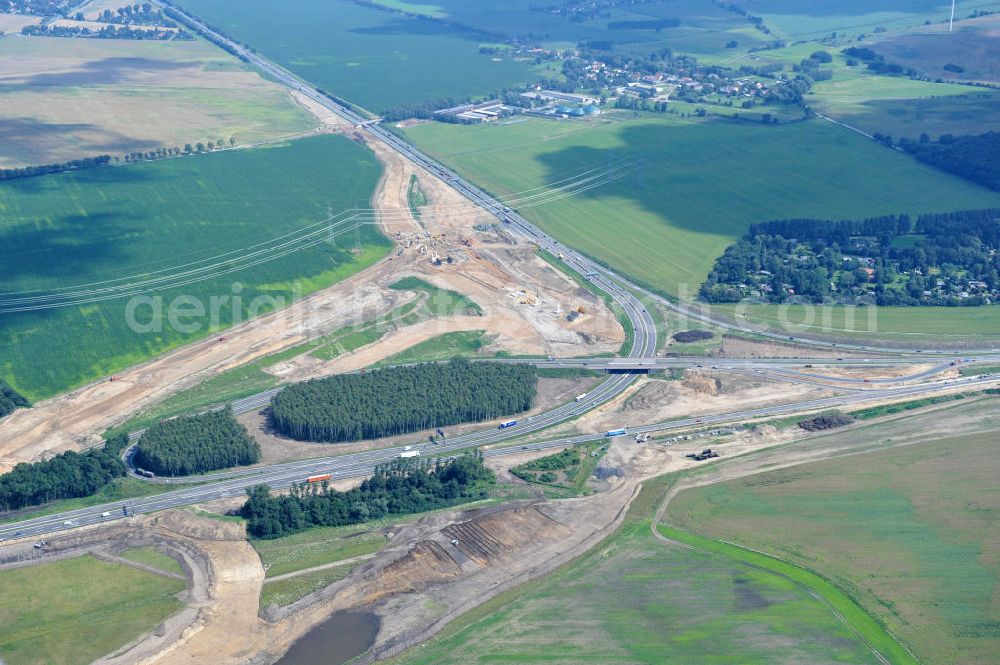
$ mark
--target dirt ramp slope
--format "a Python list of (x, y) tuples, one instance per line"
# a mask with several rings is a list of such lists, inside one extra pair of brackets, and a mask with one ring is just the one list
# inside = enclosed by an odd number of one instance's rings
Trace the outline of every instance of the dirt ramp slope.
[(514, 555), (520, 550), (532, 544), (564, 537), (569, 530), (545, 515), (534, 506), (529, 506), (490, 514), (476, 519), (448, 526), (442, 531), (448, 538), (457, 542), (456, 546), (468, 557), (482, 566), (497, 563)]

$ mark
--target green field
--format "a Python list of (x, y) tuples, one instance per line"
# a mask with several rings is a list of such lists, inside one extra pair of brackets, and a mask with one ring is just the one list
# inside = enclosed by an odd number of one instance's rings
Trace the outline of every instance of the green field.
[[(32, 291), (35, 296), (90, 283), (117, 280), (128, 283), (201, 260), (221, 271), (253, 245), (297, 232), (324, 220), (328, 204), (336, 211), (366, 205), (381, 171), (371, 152), (342, 137), (326, 136), (255, 150), (222, 152), (123, 167), (98, 169), (0, 183), (0, 302), (10, 302), (13, 292)], [(160, 331), (134, 332), (126, 322), (127, 300), (119, 299), (37, 311), (1, 314), (0, 323), (0, 376), (25, 396), (37, 400), (103, 376), (231, 324), (254, 309), (263, 314), (275, 305), (332, 284), (385, 256), (390, 244), (370, 225), (360, 229), (361, 254), (352, 254), (353, 237), (333, 245), (326, 241), (280, 257), (268, 252), (266, 262), (204, 281), (168, 288), (143, 290), (143, 295), (160, 297), (164, 316)], [(179, 317), (181, 325), (200, 324), (199, 330), (185, 332), (169, 323), (169, 309), (179, 295), (199, 300), (206, 313), (200, 317)], [(138, 306), (134, 318), (141, 324), (151, 323), (155, 302)], [(216, 296), (218, 315), (213, 322), (211, 297)], [(259, 295), (281, 300), (254, 303)], [(239, 295), (242, 311), (237, 317), (234, 303)]]
[(1000, 338), (1000, 307), (992, 306), (953, 308), (931, 307), (882, 307), (864, 308), (833, 306), (782, 305), (740, 305), (721, 304), (712, 306), (711, 310), (741, 323), (748, 323), (794, 334), (804, 333), (857, 338), (888, 338), (900, 342), (913, 342), (924, 345), (933, 345), (939, 342), (950, 342), (992, 340)]
[[(957, 23), (954, 33), (949, 34), (945, 25), (937, 25), (902, 33), (886, 33), (876, 37), (874, 48), (890, 61), (916, 68), (930, 77), (948, 80), (967, 81), (1000, 82), (1000, 59), (995, 57), (997, 30), (1000, 26), (1000, 16), (995, 15)], [(962, 71), (953, 72), (943, 69), (946, 64), (958, 65)]]
[(875, 648), (891, 662), (906, 665), (918, 665), (918, 661), (890, 635), (886, 633), (884, 628), (851, 598), (830, 582), (812, 571), (763, 554), (727, 543), (715, 541), (660, 524), (657, 528), (658, 532), (669, 539), (688, 545), (703, 552), (716, 554), (736, 562), (745, 563), (759, 570), (767, 571), (818, 594), (862, 635), (867, 643)]
[(118, 554), (122, 558), (142, 564), (148, 565), (166, 572), (183, 575), (184, 571), (180, 563), (172, 557), (159, 551), (152, 547), (138, 547), (123, 551)]
[(919, 429), (931, 430), (922, 443), (903, 448), (866, 453), (860, 456), (809, 464), (683, 492), (670, 504), (668, 520), (686, 530), (768, 553), (818, 573), (848, 593), (911, 648), (921, 663), (992, 663), (1000, 645), (996, 619), (1000, 606), (1000, 548), (994, 535), (1000, 500), (996, 484), (999, 423), (991, 401), (949, 407), (947, 415), (971, 430), (962, 436), (933, 435), (943, 415), (938, 412), (833, 435), (834, 440), (896, 441), (920, 434)]
[(84, 665), (132, 641), (181, 608), (182, 604), (173, 596), (185, 588), (185, 582), (141, 571), (129, 566), (109, 563), (86, 556), (48, 564), (0, 572), (0, 659), (12, 665)]
[(445, 333), (419, 343), (401, 352), (388, 357), (376, 363), (377, 367), (448, 360), (456, 356), (467, 356), (476, 354), (491, 341), (489, 337), (482, 329), (474, 331), (460, 331)]
[[(791, 41), (812, 40), (828, 37), (835, 32), (841, 39), (874, 32), (876, 28), (898, 29), (921, 25), (926, 21), (938, 22), (948, 20), (951, 3), (946, 0), (884, 0), (874, 3), (863, 0), (811, 0), (806, 3), (799, 0), (736, 0), (739, 4), (755, 14), (763, 16), (766, 25), (778, 35)], [(958, 16), (963, 16), (975, 9), (993, 10), (1000, 9), (1000, 3), (995, 0), (978, 0), (973, 2), (960, 3)]]
[(560, 122), (532, 120), (504, 126), (459, 126), (425, 124), (406, 129), (408, 138), (485, 188), (502, 196), (542, 186), (590, 169), (601, 169), (618, 159), (642, 160), (641, 171), (579, 195), (520, 211), (558, 238), (658, 290), (688, 298), (697, 291), (716, 257), (754, 222), (801, 217), (847, 219), (899, 212), (916, 212), (997, 206), (1000, 196), (915, 162), (849, 131), (819, 120), (793, 124), (763, 126), (718, 120), (702, 122), (678, 118), (640, 117), (615, 113), (590, 122)]
[(276, 3), (263, 0), (183, 0), (181, 5), (238, 40), (249, 43), (264, 54), (318, 86), (373, 111), (430, 100), (484, 95), (507, 86), (554, 75), (558, 70), (546, 72), (531, 61), (499, 60), (478, 53), (480, 42), (495, 41), (490, 34), (469, 28), (406, 17), (342, 0), (303, 0), (293, 3)]
[(388, 543), (385, 536), (377, 532), (377, 527), (408, 521), (404, 518), (378, 523), (340, 527), (317, 527), (298, 534), (267, 540), (252, 540), (251, 543), (257, 551), (265, 568), (267, 577), (282, 575), (378, 551)]
[(527, 482), (538, 484), (548, 496), (555, 498), (563, 498), (575, 496), (583, 496), (593, 493), (592, 489), (586, 486), (607, 449), (604, 440), (588, 444), (567, 448), (556, 454), (537, 459), (513, 468), (512, 473)]
[[(724, 10), (709, 0), (686, 0), (682, 2), (616, 3), (583, 20), (575, 20), (570, 16), (559, 16), (551, 12), (528, 10), (539, 5), (531, 0), (509, 0), (499, 3), (488, 0), (434, 0), (432, 5), (450, 19), (479, 29), (513, 35), (532, 35), (549, 46), (569, 47), (581, 42), (606, 42), (614, 52), (642, 55), (668, 47), (677, 52), (703, 56), (734, 52), (725, 45), (735, 39), (740, 50), (764, 45), (769, 38), (752, 28), (743, 16)], [(668, 26), (657, 29), (639, 27), (643, 22), (658, 19), (678, 19), (677, 27)]]
[(439, 636), (393, 661), (396, 665), (514, 663), (647, 663), (651, 665), (702, 663), (877, 663), (855, 634), (818, 601), (787, 580), (764, 571), (656, 540), (651, 534), (649, 520), (668, 483), (658, 479), (647, 484), (632, 505), (624, 526), (600, 546), (549, 576), (521, 586), (490, 601), (446, 627)]
[(357, 565), (346, 564), (271, 582), (266, 580), (261, 590), (260, 607), (265, 608), (272, 604), (280, 606), (287, 606), (311, 593), (318, 591), (347, 576)]
[(423, 306), (429, 316), (436, 317), (465, 316), (482, 316), (483, 312), (480, 306), (470, 298), (452, 290), (438, 288), (416, 277), (407, 277), (391, 284), (389, 289), (415, 291), (423, 297)]
[[(887, 134), (896, 139), (903, 138), (918, 139), (923, 132), (935, 138), (942, 134), (978, 134), (995, 128), (1000, 120), (1000, 92), (980, 87), (934, 81), (935, 74), (929, 75), (932, 80), (919, 80), (901, 76), (885, 76), (869, 71), (863, 63), (852, 67), (847, 66), (847, 59), (840, 51), (848, 45), (828, 46), (808, 42), (746, 55), (731, 65), (757, 66), (779, 64), (784, 65), (786, 75), (793, 75), (792, 67), (819, 49), (833, 55), (832, 63), (822, 65), (821, 69), (833, 72), (830, 80), (816, 82), (804, 101), (814, 110), (869, 133)], [(906, 64), (903, 60), (892, 55), (894, 51), (884, 44), (919, 36), (908, 33), (885, 33), (891, 36), (874, 43), (863, 43), (887, 54), (888, 62)], [(916, 49), (899, 46), (898, 51), (910, 52)]]

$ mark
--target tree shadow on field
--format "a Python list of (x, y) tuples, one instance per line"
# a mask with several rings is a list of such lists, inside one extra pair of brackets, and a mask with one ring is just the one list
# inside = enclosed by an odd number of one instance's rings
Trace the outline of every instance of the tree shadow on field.
[(834, 15), (847, 17), (858, 14), (864, 15), (875, 11), (886, 12), (921, 13), (939, 9), (945, 3), (940, 0), (880, 0), (875, 8), (870, 0), (810, 0), (806, 3), (802, 0), (759, 0), (753, 8), (755, 14), (766, 14), (770, 13), (809, 16), (830, 16)]
[[(114, 187), (124, 185), (134, 185), (155, 180), (148, 168), (142, 166), (155, 166), (157, 162), (152, 162), (147, 165), (141, 164), (134, 164), (117, 167), (108, 166), (84, 168), (57, 173), (0, 181), (0, 200), (2, 200), (2, 189), (6, 188), (25, 195), (64, 196), (68, 178), (73, 179), (73, 184), (94, 187)], [(157, 179), (165, 176), (166, 172), (159, 172)]]
[(101, 271), (95, 278), (95, 267), (127, 262), (128, 237), (144, 232), (142, 225), (137, 223), (138, 217), (123, 212), (104, 212), (86, 216), (68, 215), (58, 217), (46, 226), (22, 224), (0, 227), (0, 292), (8, 293), (22, 289), (26, 279), (31, 283), (42, 277), (50, 289), (52, 285), (65, 286), (113, 277)]
[(88, 61), (81, 66), (70, 71), (41, 73), (27, 76), (10, 85), (0, 86), (5, 91), (23, 90), (38, 87), (106, 85), (122, 83), (138, 78), (135, 74), (153, 74), (184, 69), (201, 69), (203, 63), (196, 61), (174, 61), (140, 57), (115, 57)]
[(473, 42), (492, 41), (505, 38), (502, 34), (489, 32), (485, 30), (423, 18), (405, 18), (390, 20), (380, 25), (350, 29), (355, 34), (374, 36), (390, 36), (405, 35), (429, 37), (451, 37)]
[(27, 117), (0, 118), (0, 157), (18, 163), (42, 164), (59, 163), (67, 159), (67, 148), (71, 145), (75, 156), (120, 153), (126, 145), (131, 150), (144, 151), (159, 147), (159, 143), (132, 138), (107, 128), (89, 123), (49, 123)]

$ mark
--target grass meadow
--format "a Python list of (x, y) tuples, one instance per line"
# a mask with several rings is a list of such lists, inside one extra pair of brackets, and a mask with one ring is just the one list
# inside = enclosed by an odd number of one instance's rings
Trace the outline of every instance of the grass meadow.
[[(957, 23), (954, 33), (947, 32), (947, 25), (934, 25), (900, 33), (886, 33), (876, 36), (875, 48), (890, 61), (914, 67), (934, 78), (940, 77), (947, 80), (967, 81), (1000, 82), (1000, 59), (995, 57), (997, 31), (1000, 27), (1000, 16), (993, 15)], [(944, 64), (956, 64), (962, 69), (958, 72), (951, 72), (944, 69)]]
[(490, 343), (491, 337), (484, 331), (480, 330), (448, 332), (428, 339), (376, 363), (374, 367), (383, 367), (396, 365), (449, 360), (456, 356), (472, 356), (478, 354), (481, 349)]
[[(1000, 547), (995, 537), (1000, 495), (996, 487), (998, 427), (994, 399), (948, 407), (949, 417), (979, 424), (962, 436), (929, 433), (923, 443), (774, 471), (679, 493), (669, 507), (668, 521), (687, 531), (760, 551), (814, 571), (847, 592), (905, 643), (921, 662), (965, 664), (991, 662), (1000, 647), (996, 618), (1000, 605)], [(840, 440), (896, 441), (908, 436), (905, 428), (939, 429), (939, 412), (834, 435)]]
[(185, 588), (185, 582), (149, 573), (121, 564), (113, 564), (84, 556), (38, 566), (14, 569), (0, 572), (0, 659), (12, 665), (44, 665), (54, 663), (62, 665), (84, 665), (128, 643), (153, 628), (183, 606), (174, 596)]
[(933, 346), (938, 344), (969, 342), (1000, 339), (1000, 306), (968, 307), (879, 307), (870, 309), (859, 307), (788, 305), (745, 305), (720, 304), (711, 306), (711, 310), (741, 323), (748, 323), (794, 334), (803, 333), (860, 339), (869, 338), (881, 338), (892, 339), (902, 343), (911, 342), (918, 346)]
[(548, 576), (520, 586), (493, 599), (447, 626), (438, 636), (392, 661), (394, 665), (514, 663), (645, 663), (652, 664), (732, 663), (737, 653), (741, 664), (787, 662), (832, 663), (877, 663), (863, 643), (821, 603), (789, 581), (762, 570), (656, 540), (650, 530), (650, 518), (672, 477), (649, 481), (632, 504), (624, 525), (602, 544)]
[[(261, 149), (223, 152), (122, 167), (97, 169), (0, 183), (0, 302), (9, 302), (13, 293), (31, 291), (35, 296), (94, 282), (148, 277), (157, 271), (233, 252), (240, 255), (247, 247), (298, 231), (325, 218), (328, 204), (335, 210), (366, 206), (381, 170), (371, 152), (341, 137), (324, 136)], [(222, 328), (248, 315), (249, 306), (258, 294), (289, 300), (338, 281), (377, 261), (388, 252), (389, 244), (374, 227), (362, 227), (356, 239), (353, 234), (334, 245), (326, 242), (221, 277), (144, 293), (162, 298), (164, 313), (176, 296), (188, 295), (206, 302), (212, 296), (229, 296), (219, 309), (218, 324), (210, 328), (210, 316), (198, 318), (201, 329), (184, 333), (165, 321), (160, 332), (136, 333), (127, 325), (125, 298), (36, 311), (0, 314), (0, 375), (20, 392), (36, 400), (78, 386)], [(135, 318), (144, 324), (152, 320), (152, 306), (138, 307)], [(351, 253), (355, 239), (361, 242), (361, 254)], [(240, 308), (234, 306), (235, 294), (243, 298)]]
[(502, 196), (542, 186), (590, 169), (601, 169), (620, 159), (632, 160), (638, 172), (578, 195), (520, 211), (558, 238), (661, 292), (690, 297), (697, 291), (717, 256), (754, 222), (801, 217), (845, 219), (903, 212), (911, 213), (1000, 206), (1000, 195), (927, 167), (849, 131), (819, 120), (768, 126), (721, 120), (704, 122), (671, 117), (634, 117), (629, 113), (609, 113), (593, 121), (563, 122), (538, 119), (497, 126), (456, 126), (428, 123), (406, 129), (407, 137), (489, 191)]
[[(806, 101), (812, 109), (869, 133), (888, 134), (895, 139), (904, 138), (917, 139), (923, 132), (935, 138), (942, 134), (976, 134), (994, 129), (1000, 121), (1000, 91), (967, 85), (880, 75), (870, 71), (863, 65), (849, 67), (841, 50), (844, 46), (824, 46), (814, 43), (800, 43), (783, 48), (746, 55), (733, 65), (744, 64), (754, 66), (774, 64), (784, 65), (787, 74), (791, 74), (791, 67), (818, 50), (824, 50), (831, 54), (834, 62), (822, 68), (833, 72), (830, 80), (817, 82), (806, 96)], [(907, 63), (895, 55), (891, 47), (895, 38), (906, 44), (905, 40), (928, 35), (903, 32), (870, 44), (891, 62)], [(928, 68), (928, 76), (933, 79), (947, 60), (942, 59), (937, 66)], [(928, 67), (927, 61), (921, 61), (922, 66)]]
[[(870, 34), (880, 27), (889, 30), (897, 30), (921, 25), (928, 21), (935, 22), (948, 21), (951, 3), (946, 0), (884, 0), (874, 3), (863, 0), (811, 0), (805, 3), (798, 0), (737, 0), (739, 4), (753, 13), (763, 17), (767, 26), (779, 36), (789, 41), (815, 40), (828, 37), (834, 32), (841, 38)], [(965, 7), (960, 3), (958, 16), (965, 16), (974, 9), (993, 10), (1000, 9), (1000, 0), (978, 0)]]

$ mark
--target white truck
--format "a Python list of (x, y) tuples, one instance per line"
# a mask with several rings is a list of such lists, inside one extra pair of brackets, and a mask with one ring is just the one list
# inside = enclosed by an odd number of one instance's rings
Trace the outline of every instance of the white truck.
[(584, 393), (579, 395), (575, 398), (576, 403), (577, 402), (581, 402), (585, 397), (586, 399), (587, 393)]
[(411, 449), (412, 450), (406, 450), (402, 451), (399, 455), (400, 458), (412, 458), (420, 456), (420, 451)]

